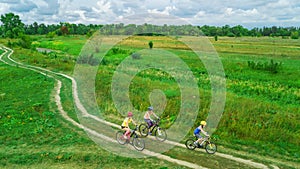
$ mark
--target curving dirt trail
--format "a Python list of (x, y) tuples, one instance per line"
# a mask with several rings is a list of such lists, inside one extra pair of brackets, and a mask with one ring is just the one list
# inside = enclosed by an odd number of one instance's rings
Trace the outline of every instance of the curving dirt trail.
[[(44, 71), (58, 75), (60, 75), (72, 80), (72, 86), (75, 103), (78, 109), (86, 116), (95, 119), (97, 117), (89, 114), (88, 114), (84, 107), (80, 102), (77, 92), (77, 85), (75, 80), (71, 77), (70, 76), (59, 73), (57, 73), (41, 68), (35, 66), (25, 65), (21, 63), (17, 62), (10, 58), (10, 57), (13, 53), (14, 52), (10, 49), (5, 47), (3, 47), (5, 52), (0, 56), (0, 61), (1, 61), (11, 66), (17, 66), (6, 62), (1, 58), (9, 52), (10, 52), (7, 57), (9, 60), (16, 64), (21, 68), (32, 70), (54, 79), (58, 82), (55, 88), (56, 93), (55, 94), (55, 101), (59, 111), (63, 118), (79, 128), (83, 129), (87, 132), (95, 136), (105, 140), (113, 142), (117, 142), (116, 140), (101, 134), (78, 123), (68, 116), (66, 112), (64, 111), (61, 103), (60, 92), (62, 86), (62, 82), (56, 78), (41, 71)], [(160, 159), (161, 159), (187, 167), (191, 168), (202, 169), (207, 169), (207, 168), (185, 161), (172, 158), (168, 156), (153, 152), (145, 149), (141, 152), (143, 153), (150, 156), (154, 156)], [(113, 124), (103, 120), (97, 118), (97, 121), (114, 126), (119, 127), (119, 125)]]
[[(55, 101), (59, 111), (63, 118), (79, 128), (83, 129), (93, 135), (112, 142), (116, 142), (116, 140), (101, 134), (78, 123), (68, 116), (66, 112), (65, 112), (61, 103), (60, 93), (62, 82), (58, 79), (48, 74), (48, 73), (64, 77), (72, 81), (72, 89), (74, 101), (76, 106), (82, 113), (86, 117), (88, 117), (105, 124), (111, 126), (119, 128), (119, 125), (103, 120), (95, 116), (88, 113), (80, 101), (77, 91), (77, 84), (74, 78), (70, 76), (60, 73), (53, 72), (46, 69), (17, 62), (9, 57), (13, 54), (13, 50), (3, 46), (2, 48), (5, 52), (0, 56), (0, 60), (6, 64), (11, 65), (9, 66), (14, 66), (18, 65), (18, 67), (31, 70), (37, 72), (54, 79), (58, 82), (55, 88), (56, 93), (55, 94)], [(205, 169), (206, 168), (189, 162), (172, 158), (168, 156), (146, 150), (146, 149), (142, 152), (148, 155), (154, 156), (160, 159), (163, 159), (170, 162), (177, 163), (177, 164), (191, 168)], [(265, 169), (270, 168), (262, 163), (255, 162), (251, 160), (248, 160), (217, 152), (215, 155), (232, 160), (249, 165), (256, 168), (261, 168)], [(185, 148), (185, 145), (179, 143), (166, 140), (166, 143), (176, 146), (183, 147)], [(15, 64), (11, 64), (3, 60), (2, 58), (5, 54), (9, 60)], [(280, 169), (276, 166), (272, 165), (272, 168)], [(203, 149), (198, 151), (204, 151)]]

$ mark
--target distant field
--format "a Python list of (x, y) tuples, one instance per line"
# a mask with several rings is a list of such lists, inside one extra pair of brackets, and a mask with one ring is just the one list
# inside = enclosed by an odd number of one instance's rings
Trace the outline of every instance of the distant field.
[[(217, 42), (213, 38), (209, 39), (218, 53), (223, 64), (226, 76), (227, 96), (226, 107), (218, 128), (214, 136), (218, 138), (218, 143), (227, 147), (252, 153), (270, 156), (299, 163), (300, 115), (300, 78), (300, 40), (265, 37), (258, 38), (254, 37), (237, 38), (219, 37)], [(130, 54), (148, 46), (150, 40), (154, 41), (154, 48), (162, 48), (176, 54), (186, 62), (191, 68), (198, 81), (201, 100), (198, 122), (206, 117), (210, 107), (210, 82), (205, 68), (201, 62), (197, 60), (194, 53), (179, 41), (181, 37), (174, 38), (162, 37), (146, 37), (140, 36), (130, 38), (115, 46), (118, 50), (111, 50), (105, 57), (105, 63), (101, 63), (97, 73), (96, 93), (99, 106), (106, 114), (107, 120), (120, 123), (122, 119), (113, 104), (110, 91), (111, 85), (111, 78), (117, 66)], [(35, 46), (57, 50), (54, 54), (44, 54), (22, 49), (16, 49), (13, 58), (18, 59), (28, 64), (41, 66), (46, 68), (71, 74), (82, 47), (88, 38), (82, 36), (72, 36), (68, 37), (56, 37), (50, 40), (43, 37), (35, 37)], [(148, 95), (153, 89), (160, 88), (170, 100), (162, 116), (163, 124), (168, 127), (174, 122), (179, 107), (180, 94), (175, 81), (162, 71), (152, 70), (147, 70), (140, 73), (134, 78), (130, 87), (130, 98), (135, 108), (143, 111), (149, 103)], [(282, 63), (275, 73), (261, 69), (254, 69), (248, 66), (249, 62), (270, 64), (272, 59), (274, 63)]]

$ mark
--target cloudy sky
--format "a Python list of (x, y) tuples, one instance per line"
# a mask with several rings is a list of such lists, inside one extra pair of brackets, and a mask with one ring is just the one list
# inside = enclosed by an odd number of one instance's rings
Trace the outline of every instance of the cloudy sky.
[[(240, 25), (250, 28), (254, 27), (271, 26), (300, 26), (300, 0), (263, 0), (258, 1), (252, 0), (0, 0), (0, 15), (11, 12), (19, 15), (22, 21), (26, 24), (30, 24), (34, 22), (49, 24), (62, 22), (79, 23), (90, 24), (88, 23), (98, 24), (102, 24), (122, 22), (126, 23), (134, 20), (127, 17), (137, 19), (146, 18), (140, 14), (154, 15), (156, 19), (167, 24), (171, 24), (174, 18), (181, 18), (188, 23), (195, 25), (209, 25), (222, 26), (227, 24), (231, 26)], [(167, 18), (159, 20), (158, 18), (163, 18)], [(144, 20), (142, 22), (148, 22)]]

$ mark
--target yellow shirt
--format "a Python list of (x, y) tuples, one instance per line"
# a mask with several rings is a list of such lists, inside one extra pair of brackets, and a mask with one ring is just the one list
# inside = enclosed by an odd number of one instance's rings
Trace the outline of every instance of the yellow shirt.
[(126, 117), (123, 122), (122, 125), (124, 127), (128, 127), (129, 123), (133, 122), (132, 121), (132, 118)]

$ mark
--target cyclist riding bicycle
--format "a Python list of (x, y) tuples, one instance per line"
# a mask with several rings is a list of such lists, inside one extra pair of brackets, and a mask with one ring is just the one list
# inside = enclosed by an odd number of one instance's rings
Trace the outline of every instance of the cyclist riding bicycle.
[[(147, 124), (148, 125), (148, 129), (149, 129), (154, 125), (153, 122), (152, 118), (151, 120), (151, 115), (155, 116), (158, 120), (160, 118), (153, 112), (153, 108), (151, 105), (146, 112), (144, 116), (144, 120)], [(150, 131), (151, 130), (149, 130), (149, 134), (151, 134)]]
[(199, 134), (202, 133), (206, 136), (209, 137), (209, 136), (205, 130), (204, 129), (207, 123), (205, 122), (207, 121), (201, 121), (199, 126), (194, 130), (194, 135), (199, 139), (194, 142), (194, 143), (197, 147), (198, 143), (202, 143), (199, 145), (202, 146), (203, 142), (202, 144), (203, 139), (201, 135)]
[(129, 125), (131, 122), (135, 125), (137, 125), (135, 121), (132, 119), (133, 115), (133, 114), (132, 112), (128, 112), (128, 114), (126, 118), (124, 120), (121, 126), (122, 130), (126, 131), (124, 135), (124, 138), (127, 139), (127, 136), (130, 135), (131, 131), (130, 127), (129, 126)]

